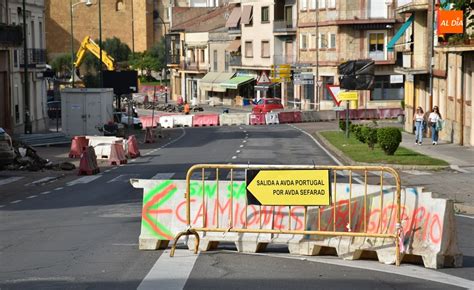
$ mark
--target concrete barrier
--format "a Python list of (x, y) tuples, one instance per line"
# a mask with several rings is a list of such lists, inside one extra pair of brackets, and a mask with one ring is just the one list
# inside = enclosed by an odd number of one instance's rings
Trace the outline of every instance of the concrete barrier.
[(301, 123), (302, 121), (302, 115), (300, 111), (295, 111), (294, 113), (293, 111), (294, 123)]
[(125, 153), (128, 149), (126, 143), (123, 138), (112, 136), (86, 136), (87, 139), (89, 139), (89, 146), (93, 146), (97, 159), (108, 159), (110, 155), (111, 145), (114, 144), (119, 144), (124, 147)]
[(218, 126), (219, 124), (219, 115), (217, 114), (195, 114), (193, 118), (193, 126), (197, 127), (206, 126)]
[(193, 116), (191, 115), (174, 115), (172, 116), (173, 120), (173, 127), (192, 127), (193, 125)]
[(268, 125), (275, 124), (279, 124), (279, 122), (278, 113), (272, 112), (268, 112), (270, 113), (266, 113), (265, 118), (267, 126)]
[(315, 111), (302, 111), (301, 114), (302, 122), (314, 122), (316, 120)]
[(283, 112), (278, 112), (278, 119), (280, 124), (291, 123), (295, 123), (295, 116), (293, 111), (289, 112), (287, 112), (281, 111)]
[(250, 117), (249, 121), (250, 125), (265, 125), (266, 123), (265, 117), (265, 113), (252, 113), (251, 115), (250, 113)]
[(314, 112), (314, 122), (327, 121), (331, 121), (336, 120), (336, 112), (331, 110), (326, 110), (328, 111), (318, 111)]
[(167, 116), (161, 116), (159, 119), (159, 124), (160, 124), (162, 128), (173, 128), (174, 126), (174, 120), (175, 120), (173, 116), (171, 115)]
[[(462, 256), (458, 247), (453, 202), (435, 198), (420, 189), (408, 188), (402, 191), (402, 228), (401, 249), (403, 253), (402, 259), (409, 260), (416, 256), (421, 257), (425, 266), (429, 268), (439, 268), (445, 266), (453, 266), (458, 267), (462, 265)], [(246, 184), (240, 181), (220, 181), (218, 187), (215, 181), (206, 181), (204, 187), (201, 181), (191, 181), (191, 218), (193, 226), (242, 228), (247, 222), (248, 228), (281, 229), (303, 230), (304, 207), (298, 206), (288, 207), (282, 206), (262, 206), (250, 205), (246, 207)], [(395, 264), (395, 240), (376, 238), (327, 237), (320, 235), (313, 237), (304, 237), (300, 235), (277, 234), (225, 233), (199, 233), (202, 238), (200, 248), (204, 251), (216, 246), (221, 241), (234, 242), (239, 252), (255, 252), (263, 249), (269, 243), (287, 245), (291, 254), (306, 255), (318, 255), (328, 248), (334, 249), (338, 256), (345, 259), (360, 259), (367, 252), (375, 253), (381, 263)], [(332, 232), (334, 224), (338, 232), (348, 231), (357, 232), (367, 226), (367, 232), (376, 233), (394, 232), (398, 227), (395, 223), (396, 207), (394, 203), (394, 188), (384, 186), (383, 202), (380, 201), (380, 185), (367, 185), (367, 209), (363, 205), (365, 186), (352, 184), (352, 199), (350, 215), (348, 195), (349, 184), (337, 184), (333, 191), (337, 190), (337, 200), (334, 206), (322, 207), (320, 214), (315, 206), (308, 209), (307, 228), (314, 230), (320, 225), (322, 230)], [(184, 196), (186, 182), (181, 180), (137, 180), (131, 180), (133, 187), (144, 189), (141, 230), (138, 247), (143, 250), (151, 250), (166, 247), (177, 233), (187, 228), (185, 215), (186, 203)], [(203, 207), (203, 195), (207, 196), (207, 205)], [(190, 237), (188, 246), (193, 247), (193, 241)], [(229, 222), (231, 213), (233, 217), (233, 225)], [(230, 202), (231, 191), (235, 199)]]
[(219, 117), (220, 124), (221, 126), (228, 125), (249, 125), (249, 114), (247, 113), (228, 113), (224, 114), (220, 114), (220, 119)]

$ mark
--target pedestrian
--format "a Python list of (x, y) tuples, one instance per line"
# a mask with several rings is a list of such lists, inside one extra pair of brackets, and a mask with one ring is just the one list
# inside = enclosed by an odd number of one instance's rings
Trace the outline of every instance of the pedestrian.
[(415, 144), (422, 145), (423, 137), (423, 132), (425, 124), (424, 113), (423, 109), (421, 107), (417, 107), (414, 117), (415, 127)]
[(184, 103), (184, 114), (187, 115), (190, 113), (190, 107), (188, 103), (187, 102), (186, 100)]
[(441, 113), (440, 115), (438, 106), (434, 106), (431, 113), (429, 114), (428, 119), (429, 125), (431, 129), (432, 145), (437, 145), (438, 143), (439, 132), (442, 128), (441, 122), (442, 120)]

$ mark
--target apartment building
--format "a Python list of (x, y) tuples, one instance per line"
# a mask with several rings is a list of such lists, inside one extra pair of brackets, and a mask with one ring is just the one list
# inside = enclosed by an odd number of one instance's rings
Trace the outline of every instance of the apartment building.
[(334, 106), (333, 99), (326, 85), (338, 85), (337, 66), (346, 60), (371, 59), (375, 61), (375, 89), (371, 91), (359, 91), (359, 100), (354, 108), (380, 109), (387, 108), (400, 108), (404, 95), (403, 76), (394, 72), (396, 61), (396, 53), (387, 50), (388, 42), (392, 39), (395, 32), (401, 24), (401, 19), (397, 19), (394, 8), (396, 4), (390, 0), (347, 1), (339, 0), (298, 0), (298, 66), (305, 68), (310, 67), (315, 77), (315, 84), (295, 85), (295, 98), (301, 99), (306, 108), (313, 108), (319, 110), (331, 110)]
[(232, 89), (239, 90), (251, 81), (248, 77), (252, 77), (255, 82), (253, 94), (246, 92), (246, 97), (260, 98), (267, 97), (280, 97), (285, 104), (289, 97), (293, 95), (293, 87), (289, 80), (276, 82), (269, 79), (272, 74), (272, 69), (281, 65), (294, 65), (296, 61), (296, 22), (297, 14), (295, 1), (289, 0), (272, 1), (265, 0), (261, 1), (233, 1), (237, 6), (227, 20), (228, 33), (234, 37), (235, 41), (229, 49), (231, 67), (237, 76), (242, 76), (241, 81)]
[[(424, 0), (398, 0), (396, 10), (401, 16), (405, 17), (407, 25), (403, 31), (406, 44), (397, 47), (403, 54), (403, 62), (395, 71), (405, 74), (405, 131), (412, 132), (414, 123), (413, 118), (415, 108), (421, 106), (427, 113), (435, 106), (439, 107), (442, 117), (445, 121), (445, 127), (440, 133), (440, 139), (446, 141), (461, 145), (474, 146), (474, 110), (472, 110), (472, 102), (474, 87), (473, 73), (474, 67), (474, 44), (448, 40), (454, 35), (448, 34), (444, 35), (444, 42), (439, 42), (435, 24), (438, 20), (438, 12), (441, 8), (432, 1)], [(472, 33), (464, 28), (464, 35)]]
[(227, 5), (213, 8), (177, 7), (172, 8), (173, 19), (171, 29), (167, 36), (168, 66), (171, 72), (171, 98), (175, 100), (182, 99), (189, 102), (196, 100), (203, 102), (207, 101), (207, 96), (204, 90), (200, 90), (199, 85), (200, 81), (206, 76), (210, 69), (209, 43), (210, 37), (210, 33), (224, 27), (228, 16), (234, 7), (234, 5)]
[[(0, 122), (0, 127), (4, 127), (9, 133), (29, 133), (41, 131), (46, 128), (46, 100), (46, 84), (42, 75), (45, 68), (46, 61), (44, 21), (44, 0), (29, 0), (25, 2), (25, 10), (23, 10), (23, 0), (1, 0), (0, 5)], [(23, 28), (26, 24), (26, 38), (23, 38)], [(26, 54), (22, 42), (26, 40)], [(26, 16), (26, 23), (24, 23), (22, 16)], [(25, 65), (27, 69), (27, 75), (25, 75)]]

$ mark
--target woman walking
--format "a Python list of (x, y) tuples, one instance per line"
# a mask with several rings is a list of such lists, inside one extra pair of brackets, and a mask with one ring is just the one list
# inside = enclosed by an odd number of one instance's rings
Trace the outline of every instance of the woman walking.
[(442, 119), (439, 110), (438, 106), (434, 106), (432, 111), (429, 115), (428, 119), (430, 127), (431, 127), (432, 145), (437, 145), (438, 143), (438, 137), (440, 128), (440, 124), (439, 124)]
[(423, 138), (424, 120), (424, 112), (422, 108), (420, 107), (419, 106), (416, 110), (414, 117), (415, 125), (415, 144), (422, 145)]

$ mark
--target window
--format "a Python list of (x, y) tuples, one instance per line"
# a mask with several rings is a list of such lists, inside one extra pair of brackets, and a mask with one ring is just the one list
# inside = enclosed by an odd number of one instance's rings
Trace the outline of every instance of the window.
[(225, 72), (229, 72), (230, 55), (230, 53), (226, 51), (225, 54)]
[(322, 49), (326, 49), (328, 47), (328, 43), (327, 36), (325, 33), (320, 33), (319, 36), (319, 48)]
[(307, 10), (307, 1), (309, 0), (300, 0), (300, 10), (303, 11)]
[(334, 8), (332, 9), (336, 8), (336, 0), (328, 0), (327, 3), (328, 8)]
[(39, 22), (39, 49), (43, 49), (44, 48), (43, 37), (43, 26), (42, 22)]
[(264, 22), (269, 22), (269, 7), (267, 6), (261, 8), (261, 20), (262, 24)]
[(317, 0), (309, 0), (309, 9), (311, 10), (315, 10), (316, 8), (316, 1), (319, 1)]
[(270, 42), (268, 41), (262, 41), (261, 44), (261, 57), (264, 58), (269, 58), (270, 56)]
[(123, 4), (123, 0), (117, 0), (116, 2), (116, 6), (115, 4), (116, 11), (123, 11), (125, 7), (124, 2)]
[(309, 41), (310, 45), (309, 43), (309, 48), (312, 49), (316, 49), (317, 47), (316, 43), (317, 41), (316, 33), (311, 33)]
[(300, 36), (300, 49), (306, 50), (307, 48), (308, 50), (308, 35), (305, 33), (301, 33)]
[(218, 54), (217, 50), (213, 50), (213, 70), (215, 73), (218, 69)]
[(200, 49), (199, 51), (200, 55), (200, 62), (202, 63), (206, 63), (205, 55), (205, 51), (204, 49)]
[(14, 62), (14, 67), (15, 67), (17, 68), (19, 64), (18, 61), (18, 50), (15, 49), (14, 52), (13, 56)]
[(368, 57), (374, 60), (384, 60), (385, 58), (384, 48), (385, 46), (385, 34), (382, 32), (375, 32), (373, 33), (369, 33), (369, 55)]
[(333, 98), (328, 89), (327, 90), (327, 85), (334, 85), (334, 76), (323, 76), (321, 77), (322, 81), (323, 95), (323, 100), (333, 100)]
[(319, 2), (319, 9), (325, 9), (326, 7), (326, 0), (318, 0)]
[(384, 76), (375, 76), (375, 86), (373, 91), (372, 91), (370, 99), (375, 101), (380, 100), (403, 100), (404, 96), (403, 83), (391, 83), (389, 74)]
[(246, 41), (245, 44), (245, 57), (248, 58), (253, 58), (253, 45), (252, 41)]
[(336, 34), (332, 33), (330, 33), (329, 36), (329, 48), (333, 49), (336, 48)]

